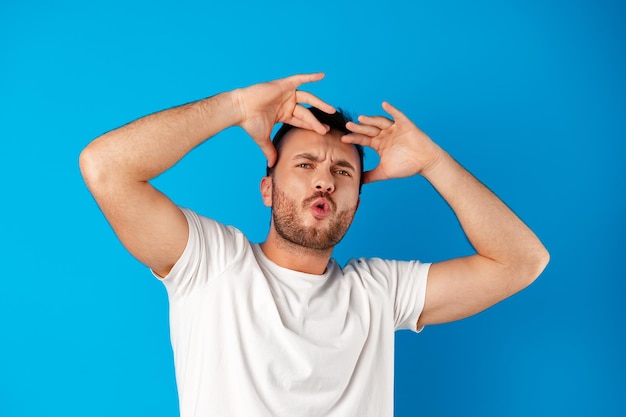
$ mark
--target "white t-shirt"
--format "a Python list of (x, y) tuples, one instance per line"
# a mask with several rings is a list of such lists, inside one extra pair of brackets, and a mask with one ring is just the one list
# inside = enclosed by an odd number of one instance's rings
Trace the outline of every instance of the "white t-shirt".
[(170, 304), (170, 327), (179, 396), (181, 417), (263, 416), (274, 417), (320, 416), (329, 417), (393, 416), (394, 330), (415, 328), (423, 307), (429, 264), (373, 259), (351, 260), (343, 269), (331, 260), (324, 275), (313, 275), (285, 269), (267, 259), (258, 245), (250, 243), (240, 231), (183, 209), (189, 224), (189, 240), (183, 254), (164, 281)]

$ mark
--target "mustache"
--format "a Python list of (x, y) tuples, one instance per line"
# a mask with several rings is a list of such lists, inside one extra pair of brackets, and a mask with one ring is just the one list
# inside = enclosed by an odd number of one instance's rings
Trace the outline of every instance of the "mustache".
[(330, 206), (333, 211), (336, 209), (336, 205), (330, 194), (330, 193), (323, 191), (320, 191), (316, 192), (310, 197), (305, 200), (303, 204), (306, 207), (310, 206), (314, 201), (320, 198), (323, 198), (327, 200)]

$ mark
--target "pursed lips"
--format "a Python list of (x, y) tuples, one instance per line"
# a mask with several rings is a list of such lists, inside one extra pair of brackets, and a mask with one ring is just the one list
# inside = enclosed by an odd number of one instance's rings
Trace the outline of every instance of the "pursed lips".
[(322, 195), (316, 195), (310, 198), (305, 201), (305, 206), (308, 206), (316, 217), (324, 218), (331, 214), (331, 212), (335, 210), (335, 205), (331, 198), (327, 196), (324, 196), (325, 193), (321, 193)]

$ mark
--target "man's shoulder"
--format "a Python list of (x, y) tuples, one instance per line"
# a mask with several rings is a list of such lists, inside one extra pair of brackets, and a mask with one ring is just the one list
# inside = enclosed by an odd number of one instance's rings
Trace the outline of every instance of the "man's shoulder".
[(383, 259), (378, 257), (373, 257), (369, 258), (363, 257), (358, 258), (350, 258), (342, 268), (343, 271), (349, 271), (353, 270), (360, 271), (366, 270), (365, 271), (388, 266), (401, 261), (387, 259)]
[(377, 281), (381, 278), (389, 274), (390, 269), (392, 269), (391, 265), (396, 261), (374, 257), (374, 258), (364, 258), (352, 258), (347, 261), (344, 266), (339, 268), (341, 271), (342, 275), (349, 277), (358, 277), (359, 280), (373, 280)]
[(190, 229), (193, 228), (205, 232), (217, 231), (242, 238), (247, 240), (247, 238), (241, 230), (234, 226), (226, 224), (202, 214), (194, 210), (184, 207), (179, 207), (187, 219)]
[(364, 278), (369, 278), (381, 282), (387, 282), (391, 279), (399, 278), (407, 275), (420, 274), (428, 270), (430, 264), (421, 262), (418, 260), (403, 260), (385, 259), (376, 257), (364, 258), (351, 258), (341, 269), (344, 275), (354, 274)]

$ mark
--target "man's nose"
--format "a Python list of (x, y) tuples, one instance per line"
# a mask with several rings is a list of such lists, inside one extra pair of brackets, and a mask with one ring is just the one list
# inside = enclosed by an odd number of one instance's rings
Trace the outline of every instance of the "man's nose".
[(331, 173), (325, 173), (320, 175), (319, 175), (314, 184), (317, 191), (321, 191), (331, 193), (334, 191), (334, 181)]

